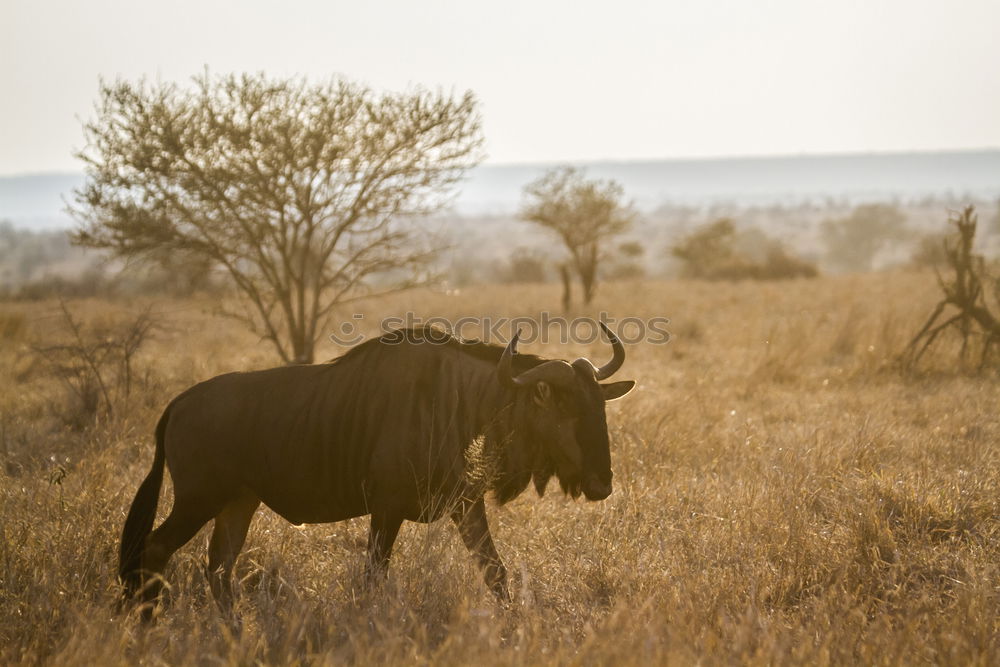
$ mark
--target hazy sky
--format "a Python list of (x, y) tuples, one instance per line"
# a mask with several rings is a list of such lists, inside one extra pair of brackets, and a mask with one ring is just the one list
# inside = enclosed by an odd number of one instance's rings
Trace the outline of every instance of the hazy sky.
[(1000, 147), (1000, 0), (869, 0), (865, 2), (793, 0), (648, 1), (498, 2), (414, 0), (386, 2), (264, 2), (63, 0), (0, 0), (0, 174), (80, 169), (71, 154), (82, 143), (81, 119), (90, 117), (100, 77), (187, 79), (207, 66), (214, 72), (263, 70), (276, 75), (303, 74), (317, 78), (341, 75), (382, 88), (400, 89), (412, 84), (475, 91), (481, 101), (490, 163)]

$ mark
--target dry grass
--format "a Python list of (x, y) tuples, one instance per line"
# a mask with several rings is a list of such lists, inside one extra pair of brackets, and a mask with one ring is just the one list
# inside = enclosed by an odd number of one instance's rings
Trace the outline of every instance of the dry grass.
[[(175, 391), (221, 371), (270, 365), (270, 349), (214, 314), (210, 302), (157, 303), (164, 327), (136, 360), (146, 379), (129, 409), (80, 433), (63, 427), (64, 389), (30, 358), (29, 345), (45, 341), (55, 305), (0, 304), (0, 663), (108, 664), (465, 663), (894, 663), (996, 664), (1000, 656), (1000, 386), (995, 375), (953, 371), (954, 348), (939, 346), (920, 375), (901, 375), (890, 363), (936, 300), (931, 275), (893, 274), (771, 284), (650, 283), (603, 286), (595, 307), (622, 316), (670, 315), (675, 339), (666, 346), (633, 346), (623, 375), (639, 380), (639, 391), (610, 407), (616, 491), (602, 504), (573, 503), (552, 492), (541, 500), (526, 494), (503, 509), (490, 509), (496, 540), (512, 574), (515, 604), (506, 610), (494, 605), (450, 524), (404, 526), (386, 587), (369, 593), (361, 587), (365, 520), (296, 529), (268, 512), (259, 514), (239, 564), (241, 629), (221, 617), (210, 600), (204, 574), (206, 532), (178, 553), (168, 570), (172, 602), (151, 628), (116, 614), (115, 548), (124, 513), (152, 458), (151, 430), (159, 411)], [(411, 307), (424, 315), (533, 314), (558, 300), (556, 287), (497, 288), (457, 295), (405, 295), (378, 307), (395, 315)], [(604, 346), (534, 346), (529, 351), (604, 359)], [(75, 306), (99, 318), (142, 306), (93, 302)]]

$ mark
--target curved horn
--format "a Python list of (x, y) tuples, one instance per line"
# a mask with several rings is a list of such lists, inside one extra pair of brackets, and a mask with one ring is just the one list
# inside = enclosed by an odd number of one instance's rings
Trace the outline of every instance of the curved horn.
[(625, 360), (625, 350), (623, 345), (619, 339), (604, 322), (598, 322), (608, 337), (613, 347), (613, 359), (600, 368), (595, 368), (595, 376), (598, 381), (607, 379), (620, 369)]
[(564, 360), (551, 360), (542, 363), (512, 379), (516, 386), (528, 386), (540, 381), (545, 381), (551, 384), (565, 386), (573, 382), (575, 374), (571, 365)]
[(502, 384), (510, 388), (527, 386), (543, 380), (555, 384), (566, 385), (574, 379), (574, 372), (572, 368), (567, 362), (560, 360), (553, 360), (542, 363), (516, 377), (512, 374), (512, 360), (516, 352), (516, 347), (520, 333), (518, 329), (505, 349), (498, 364), (498, 376)]
[(504, 386), (511, 387), (517, 386), (516, 378), (512, 376), (512, 359), (514, 354), (516, 354), (516, 347), (520, 333), (520, 329), (518, 329), (513, 336), (504, 351), (499, 361), (497, 370), (499, 379)]

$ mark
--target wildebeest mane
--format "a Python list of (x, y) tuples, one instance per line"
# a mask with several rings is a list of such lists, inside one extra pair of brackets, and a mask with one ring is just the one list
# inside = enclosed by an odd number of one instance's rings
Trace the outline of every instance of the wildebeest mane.
[[(384, 345), (408, 344), (423, 342), (455, 350), (493, 364), (498, 364), (505, 346), (486, 342), (476, 339), (460, 339), (442, 330), (432, 326), (421, 326), (412, 328), (396, 329), (352, 347), (347, 353), (326, 362), (332, 364), (340, 363), (359, 355), (363, 355), (375, 348)], [(514, 356), (513, 363), (515, 372), (523, 372), (547, 360), (535, 355), (518, 353)]]

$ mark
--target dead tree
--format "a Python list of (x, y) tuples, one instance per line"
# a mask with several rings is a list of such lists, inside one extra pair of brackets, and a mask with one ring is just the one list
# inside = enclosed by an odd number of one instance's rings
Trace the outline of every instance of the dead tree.
[(987, 288), (992, 292), (993, 308), (1000, 302), (1000, 281), (989, 274), (983, 256), (972, 253), (978, 218), (972, 206), (966, 206), (963, 212), (949, 216), (949, 223), (955, 226), (955, 233), (943, 241), (947, 266), (955, 275), (948, 281), (937, 271), (937, 281), (944, 295), (922, 327), (903, 352), (901, 359), (905, 367), (913, 367), (942, 333), (948, 330), (956, 330), (962, 338), (960, 358), (965, 362), (974, 340), (981, 339), (979, 367), (984, 367), (989, 360), (994, 347), (1000, 343), (1000, 323), (991, 308)]

